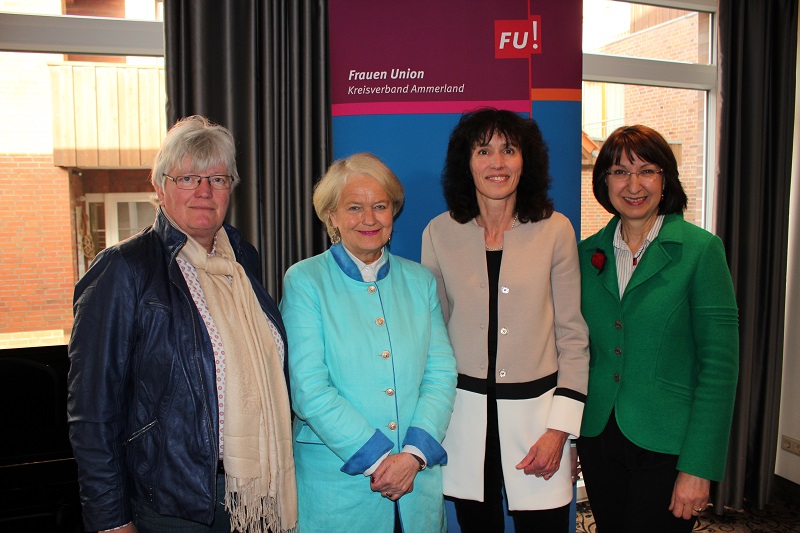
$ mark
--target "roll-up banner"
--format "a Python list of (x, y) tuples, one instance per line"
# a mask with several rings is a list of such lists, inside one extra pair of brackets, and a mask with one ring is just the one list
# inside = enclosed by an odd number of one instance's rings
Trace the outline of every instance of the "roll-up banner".
[[(582, 21), (582, 0), (410, 0), (391, 2), (376, 0), (334, 0), (329, 3), (330, 74), (333, 150), (336, 160), (364, 150), (376, 154), (397, 174), (407, 192), (404, 207), (394, 224), (391, 252), (418, 262), (422, 231), (431, 219), (446, 209), (440, 181), (449, 135), (463, 112), (487, 106), (514, 111), (537, 120), (550, 150), (551, 193), (556, 209), (567, 216), (580, 236)], [(449, 532), (459, 531), (451, 503), (447, 504)], [(507, 516), (506, 531), (514, 531), (512, 522)], [(574, 518), (569, 531), (576, 531)]]
[(362, 150), (376, 154), (393, 170), (406, 188), (405, 206), (395, 222), (391, 246), (392, 253), (419, 261), (421, 234), (428, 221), (447, 209), (442, 195), (440, 178), (450, 132), (463, 112), (486, 106), (511, 110), (537, 120), (550, 152), (551, 194), (557, 210), (567, 215), (580, 235), (581, 107), (581, 42), (582, 0), (408, 0), (393, 3), (377, 0), (333, 0), (329, 4), (330, 73), (333, 149), (336, 160)]

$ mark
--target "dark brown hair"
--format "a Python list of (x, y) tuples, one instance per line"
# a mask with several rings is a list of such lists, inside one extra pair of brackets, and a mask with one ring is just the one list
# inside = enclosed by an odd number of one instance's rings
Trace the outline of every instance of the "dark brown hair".
[(674, 153), (662, 135), (650, 127), (638, 125), (620, 127), (610, 134), (601, 148), (593, 169), (592, 185), (595, 198), (607, 211), (615, 215), (619, 215), (610, 200), (606, 178), (606, 173), (611, 166), (619, 164), (624, 153), (631, 160), (635, 158), (655, 165), (663, 169), (663, 197), (658, 206), (658, 214), (676, 214), (683, 213), (687, 207), (688, 199), (679, 179), (678, 165)]
[(515, 208), (520, 222), (535, 222), (550, 217), (553, 212), (553, 203), (547, 194), (550, 183), (548, 149), (538, 125), (532, 119), (524, 118), (514, 112), (489, 108), (483, 108), (463, 115), (451, 134), (442, 176), (443, 190), (448, 209), (453, 219), (463, 224), (473, 219), (480, 214), (474, 182), (470, 167), (473, 148), (487, 144), (495, 134), (504, 136), (509, 145), (517, 147), (522, 155), (523, 166), (517, 190)]

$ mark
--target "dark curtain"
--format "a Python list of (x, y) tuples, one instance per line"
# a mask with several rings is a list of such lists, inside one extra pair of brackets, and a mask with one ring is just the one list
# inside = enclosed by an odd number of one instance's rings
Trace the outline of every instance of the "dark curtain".
[(324, 0), (267, 1), (263, 0), (165, 0), (164, 8), (167, 120), (171, 126), (180, 118), (195, 114), (203, 115), (231, 130), (237, 142), (237, 165), (242, 181), (233, 193), (227, 218), (261, 253), (263, 282), (275, 298), (280, 298), (283, 273), (293, 263), (326, 249), (326, 234), (323, 226), (315, 217), (311, 202), (313, 184), (324, 172), (329, 162), (329, 115), (327, 73), (327, 4)]
[(777, 441), (784, 331), (784, 314), (796, 65), (798, 0), (721, 0), (719, 5), (720, 41), (720, 98), (717, 230), (726, 247), (738, 301), (740, 317), (740, 376), (725, 480), (717, 486), (712, 499), (721, 513), (722, 504), (740, 509), (744, 502), (763, 510), (771, 495)]

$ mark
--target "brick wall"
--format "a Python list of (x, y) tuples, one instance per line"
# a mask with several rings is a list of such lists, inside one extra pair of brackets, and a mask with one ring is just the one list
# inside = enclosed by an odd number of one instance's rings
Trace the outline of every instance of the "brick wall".
[[(63, 332), (72, 327), (71, 304), (75, 260), (70, 207), (68, 199), (69, 186), (67, 172), (52, 165), (51, 97), (49, 73), (45, 65), (49, 62), (63, 60), (59, 54), (0, 53), (0, 85), (3, 97), (0, 101), (0, 186), (4, 196), (4, 209), (0, 210), (0, 225), (3, 235), (0, 260), (0, 347), (40, 344), (36, 339), (45, 336), (51, 339), (45, 343), (63, 343)], [(35, 0), (17, 2), (0, 0), (0, 11), (51, 14), (61, 13), (60, 0)]]
[(69, 181), (66, 171), (53, 166), (52, 157), (46, 155), (0, 154), (0, 190), (4, 191), (5, 207), (0, 213), (0, 225), (5, 235), (0, 251), (0, 317), (0, 334), (24, 331), (51, 330), (68, 330), (72, 325), (71, 302), (74, 279), (75, 252), (73, 244), (70, 203), (68, 199)]

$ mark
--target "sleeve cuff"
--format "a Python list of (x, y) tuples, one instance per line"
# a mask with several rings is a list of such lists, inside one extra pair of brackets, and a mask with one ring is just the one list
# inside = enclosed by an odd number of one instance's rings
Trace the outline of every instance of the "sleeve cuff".
[(438, 441), (431, 436), (428, 432), (417, 427), (412, 426), (408, 429), (403, 444), (404, 450), (413, 453), (410, 449), (406, 450), (406, 447), (413, 447), (419, 452), (415, 454), (423, 458), (427, 466), (434, 465), (447, 464), (447, 453)]
[(372, 437), (352, 456), (347, 460), (340, 470), (346, 474), (353, 475), (364, 474), (369, 469), (379, 463), (382, 456), (390, 451), (393, 447), (392, 443), (380, 430), (376, 429)]
[(428, 462), (426, 457), (422, 451), (414, 445), (405, 444), (401, 451), (404, 452), (409, 453), (418, 457), (423, 461), (424, 466), (427, 466)]
[(364, 472), (364, 476), (371, 476), (384, 460), (388, 457), (390, 452), (387, 451), (374, 463)]
[(128, 522), (124, 524), (113, 528), (103, 530), (102, 529), (100, 533), (105, 533), (119, 530), (127, 526), (132, 524), (132, 522)]
[(570, 439), (576, 439), (580, 434), (581, 421), (585, 403), (576, 399), (563, 395), (555, 394), (553, 400), (546, 426), (547, 428), (559, 430), (568, 433)]

